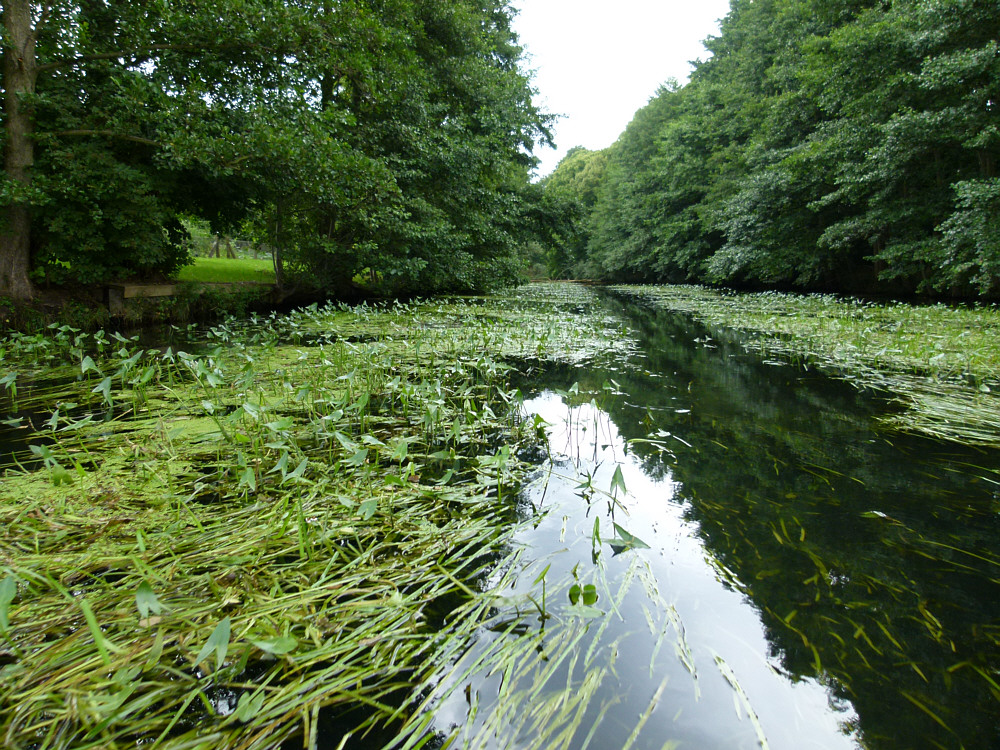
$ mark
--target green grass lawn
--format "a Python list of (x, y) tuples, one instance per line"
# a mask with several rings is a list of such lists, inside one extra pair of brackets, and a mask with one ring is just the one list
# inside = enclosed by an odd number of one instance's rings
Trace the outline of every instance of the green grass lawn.
[(193, 264), (183, 267), (177, 275), (177, 281), (211, 283), (262, 282), (275, 284), (275, 276), (271, 259), (235, 259), (196, 257)]

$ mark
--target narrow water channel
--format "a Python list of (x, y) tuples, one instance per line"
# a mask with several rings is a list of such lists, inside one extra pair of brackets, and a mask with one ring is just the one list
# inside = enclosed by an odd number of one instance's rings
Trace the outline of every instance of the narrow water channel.
[[(635, 338), (636, 354), (571, 366), (518, 361), (527, 418), (544, 420), (551, 452), (520, 495), (527, 509), (545, 512), (515, 540), (526, 550), (506, 595), (520, 613), (535, 607), (535, 645), (551, 668), (547, 685), (567, 696), (586, 693), (570, 746), (580, 748), (869, 748), (1000, 748), (1000, 535), (999, 454), (881, 430), (876, 418), (892, 407), (886, 399), (797, 365), (749, 354), (736, 334), (704, 327), (686, 316), (651, 309), (629, 299), (604, 295), (592, 303)], [(484, 723), (501, 681), (517, 679), (517, 670), (485, 675), (471, 670), (436, 714), (441, 731)], [(493, 731), (496, 747), (514, 745), (546, 730), (531, 723), (531, 711), (548, 697), (537, 689)], [(580, 625), (570, 638), (557, 633), (570, 620)], [(502, 636), (486, 631), (479, 648)]]

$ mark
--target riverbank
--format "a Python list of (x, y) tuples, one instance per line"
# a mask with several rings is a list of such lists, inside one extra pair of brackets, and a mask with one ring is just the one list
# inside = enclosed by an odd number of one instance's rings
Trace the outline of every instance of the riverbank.
[(659, 308), (687, 313), (721, 331), (731, 329), (750, 335), (745, 346), (771, 356), (816, 367), (863, 388), (872, 388), (890, 395), (902, 406), (899, 412), (886, 417), (885, 422), (893, 427), (973, 445), (1000, 446), (1000, 309), (996, 306), (958, 307), (941, 304), (921, 306), (898, 303), (871, 303), (829, 296), (773, 293), (745, 294), (722, 292), (699, 286), (615, 286), (614, 291), (639, 298)]

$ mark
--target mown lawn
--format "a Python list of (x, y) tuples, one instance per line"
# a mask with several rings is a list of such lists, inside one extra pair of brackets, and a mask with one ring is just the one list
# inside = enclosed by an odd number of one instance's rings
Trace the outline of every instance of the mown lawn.
[(178, 281), (212, 283), (262, 282), (267, 283), (275, 283), (275, 276), (271, 258), (259, 259), (236, 259), (196, 257), (193, 264), (182, 268), (176, 277)]

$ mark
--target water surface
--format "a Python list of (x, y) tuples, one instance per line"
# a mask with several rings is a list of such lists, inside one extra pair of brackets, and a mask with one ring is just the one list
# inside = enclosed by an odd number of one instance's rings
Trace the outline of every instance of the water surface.
[[(588, 622), (573, 655), (550, 678), (551, 688), (586, 689), (587, 675), (607, 666), (569, 747), (605, 748), (983, 748), (1000, 746), (1000, 578), (997, 453), (885, 431), (877, 420), (893, 406), (882, 396), (786, 362), (767, 360), (746, 351), (738, 335), (617, 297), (594, 298), (587, 306), (569, 294), (566, 314), (601, 314), (623, 325), (637, 346), (634, 356), (597, 358), (577, 367), (519, 360), (526, 413), (546, 421), (552, 453), (522, 493), (522, 502), (546, 514), (516, 538), (527, 550), (509, 595), (539, 601), (540, 577), (550, 585), (546, 613), (534, 626), (540, 643), (571, 620)], [(497, 676), (478, 676), (438, 711), (441, 729), (467, 724), (477, 704), (489, 705), (498, 688)], [(494, 736), (496, 746), (528, 744), (532, 738), (511, 736), (531, 725), (514, 720)], [(555, 582), (578, 582), (575, 592)]]

